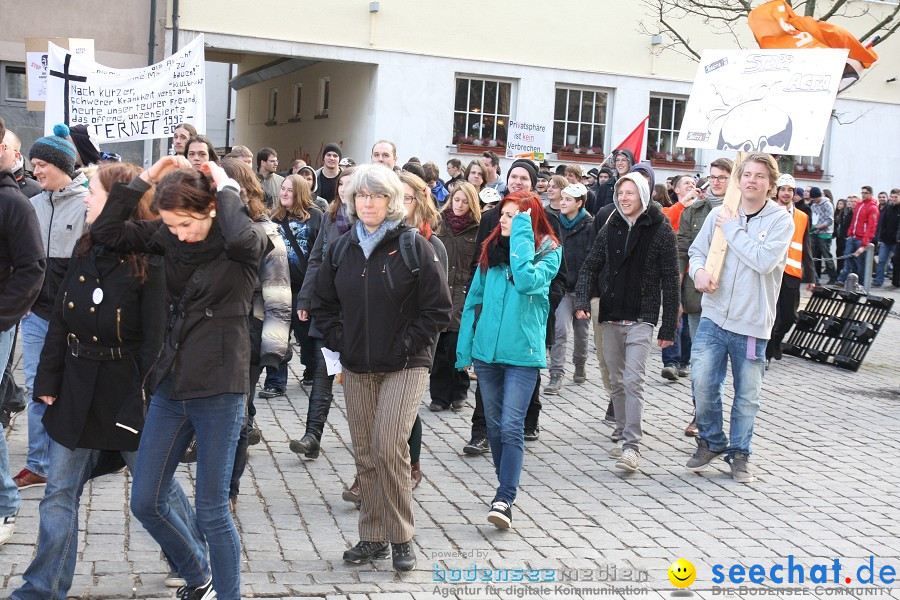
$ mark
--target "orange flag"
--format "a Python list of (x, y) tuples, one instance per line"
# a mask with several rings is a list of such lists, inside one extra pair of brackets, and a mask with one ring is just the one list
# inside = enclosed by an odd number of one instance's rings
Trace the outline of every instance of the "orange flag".
[(821, 22), (811, 17), (798, 16), (784, 0), (771, 0), (752, 10), (748, 17), (748, 23), (760, 47), (764, 49), (833, 48), (845, 48), (849, 50), (847, 65), (839, 91), (843, 91), (858, 80), (861, 72), (869, 67), (878, 59), (878, 55), (872, 50), (865, 47), (847, 30), (826, 22)]

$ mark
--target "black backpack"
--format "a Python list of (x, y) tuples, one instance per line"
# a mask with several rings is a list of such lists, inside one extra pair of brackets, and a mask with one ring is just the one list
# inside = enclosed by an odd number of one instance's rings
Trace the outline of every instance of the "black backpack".
[[(413, 228), (409, 228), (400, 233), (400, 248), (401, 256), (405, 265), (409, 268), (414, 277), (418, 277), (419, 271), (419, 261), (417, 252), (415, 250), (415, 237), (419, 233)], [(350, 240), (349, 233), (339, 237), (334, 246), (334, 251), (332, 257), (332, 268), (336, 272), (348, 248)]]

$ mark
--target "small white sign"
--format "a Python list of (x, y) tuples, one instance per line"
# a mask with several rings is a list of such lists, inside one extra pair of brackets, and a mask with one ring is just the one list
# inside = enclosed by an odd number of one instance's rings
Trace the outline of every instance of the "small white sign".
[(548, 127), (540, 122), (516, 120), (509, 119), (507, 131), (506, 157), (512, 159), (522, 157), (532, 158), (539, 161), (543, 159), (545, 154), (550, 152), (550, 131)]
[(683, 119), (677, 146), (682, 147), (811, 156), (819, 156), (848, 53), (845, 49), (757, 50), (704, 50)]
[(329, 375), (335, 375), (342, 372), (342, 366), (340, 360), (340, 353), (331, 350), (323, 346), (321, 350), (324, 357), (328, 376)]

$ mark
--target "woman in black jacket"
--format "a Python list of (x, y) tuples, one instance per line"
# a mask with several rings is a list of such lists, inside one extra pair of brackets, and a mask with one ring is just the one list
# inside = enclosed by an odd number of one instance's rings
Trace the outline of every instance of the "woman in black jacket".
[(460, 182), (450, 187), (450, 195), (441, 212), (442, 222), (437, 234), (445, 246), (448, 257), (448, 279), (453, 307), (450, 324), (446, 330), (440, 334), (434, 363), (430, 377), (431, 411), (441, 411), (450, 408), (455, 411), (462, 410), (470, 386), (468, 373), (455, 369), (456, 351), (461, 316), (470, 279), (469, 268), (477, 248), (476, 242), (481, 214), (478, 194), (474, 186), (466, 182)]
[[(446, 277), (430, 244), (420, 234), (403, 235), (412, 229), (402, 223), (405, 216), (402, 184), (395, 174), (380, 164), (359, 166), (344, 190), (351, 227), (347, 243), (330, 244), (317, 275), (310, 309), (329, 349), (340, 352), (346, 401), (360, 486), (361, 503), (359, 525), (361, 542), (343, 554), (346, 562), (357, 563), (388, 556), (388, 541), (392, 545), (394, 569), (406, 571), (416, 566), (410, 541), (414, 532), (410, 474), (409, 437), (432, 362), (432, 348), (437, 335), (449, 322), (451, 303)], [(414, 258), (416, 271), (407, 262)]]
[[(853, 211), (853, 207), (848, 207), (846, 199), (839, 199), (836, 204), (834, 214), (834, 235), (836, 247), (836, 256), (843, 256), (849, 229), (852, 221)], [(844, 259), (837, 259), (837, 272), (840, 273), (843, 267)]]
[[(117, 250), (165, 255), (167, 315), (162, 349), (147, 378), (152, 395), (135, 469), (131, 503), (132, 511), (172, 560), (188, 584), (183, 597), (202, 597), (214, 590), (220, 600), (240, 599), (240, 541), (228, 507), (228, 490), (247, 392), (250, 349), (247, 316), (261, 258), (269, 246), (265, 230), (251, 220), (239, 194), (240, 188), (216, 163), (206, 163), (194, 171), (183, 157), (164, 157), (128, 186), (115, 185), (104, 210), (92, 227), (95, 239)], [(205, 546), (191, 542), (190, 525), (178, 517), (158, 491), (168, 486), (193, 434), (197, 443), (196, 504), (197, 523), (209, 546), (209, 562)], [(154, 181), (159, 181), (154, 200), (162, 221), (125, 221), (137, 202)]]
[[(86, 230), (77, 244), (55, 302), (34, 385), (34, 397), (48, 405), (42, 421), (50, 437), (48, 483), (39, 509), (40, 517), (37, 553), (23, 576), (25, 584), (12, 595), (16, 598), (65, 598), (75, 572), (80, 497), (85, 484), (90, 478), (112, 472), (127, 464), (133, 470), (144, 421), (142, 380), (159, 350), (162, 340), (165, 286), (162, 259), (138, 253), (120, 254), (95, 241)], [(85, 223), (91, 225), (103, 209), (114, 183), (127, 183), (140, 173), (140, 168), (123, 162), (102, 166), (90, 180)], [(182, 518), (187, 518), (191, 509), (182, 488), (175, 482), (170, 487), (169, 505)], [(142, 195), (129, 216), (133, 219), (153, 219), (151, 193)]]

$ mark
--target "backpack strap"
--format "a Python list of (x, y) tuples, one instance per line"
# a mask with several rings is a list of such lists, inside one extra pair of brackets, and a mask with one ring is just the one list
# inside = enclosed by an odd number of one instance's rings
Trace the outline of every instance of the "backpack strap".
[(341, 236), (334, 242), (334, 251), (332, 255), (332, 268), (336, 272), (348, 248), (350, 240), (349, 237), (349, 233)]
[(409, 228), (402, 232), (400, 236), (400, 249), (402, 258), (407, 267), (412, 273), (414, 277), (418, 277), (419, 271), (419, 263), (418, 254), (415, 247), (416, 242), (415, 237), (419, 233), (413, 228)]

